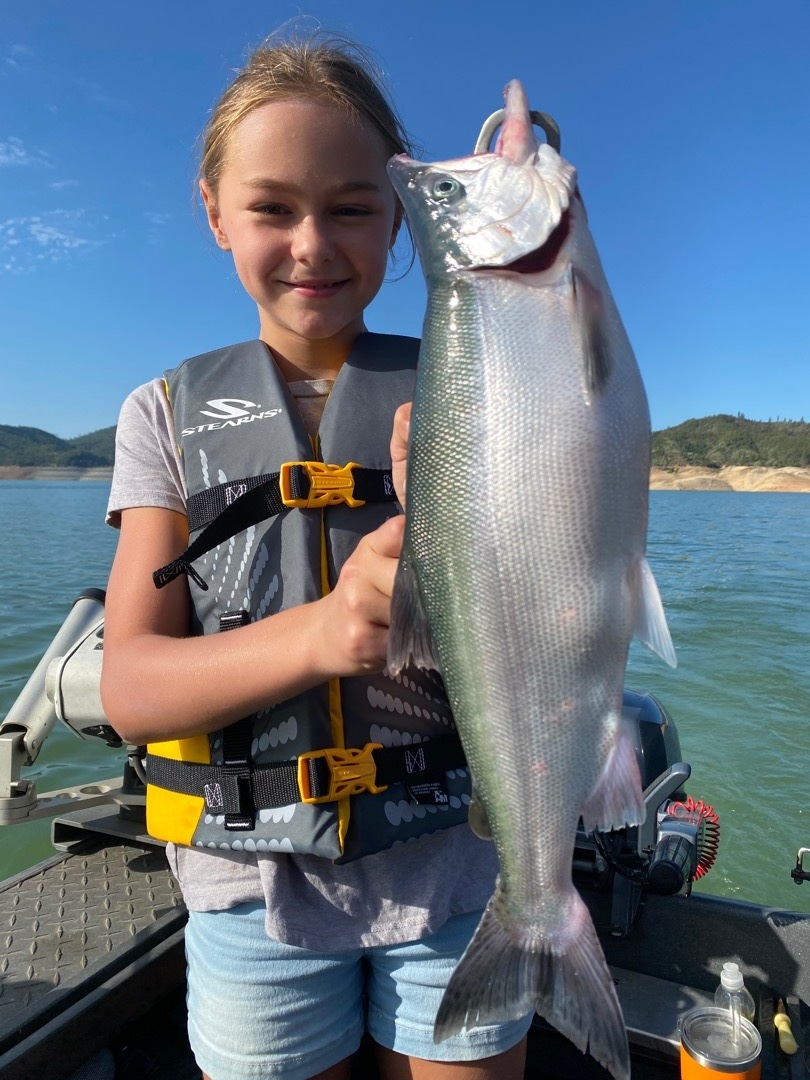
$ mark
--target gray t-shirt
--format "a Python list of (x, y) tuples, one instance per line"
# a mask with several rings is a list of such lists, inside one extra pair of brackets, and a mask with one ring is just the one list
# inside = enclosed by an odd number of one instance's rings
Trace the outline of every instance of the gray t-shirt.
[[(450, 916), (481, 910), (493, 892), (498, 863), (493, 844), (478, 839), (465, 824), (339, 866), (317, 856), (219, 851), (168, 845), (167, 853), (189, 909), (200, 911), (221, 910), (245, 902), (265, 901), (267, 931), (271, 938), (316, 951), (334, 951), (415, 940), (435, 932)], [(122, 510), (141, 506), (162, 507), (185, 513), (185, 492), (182, 467), (177, 454), (172, 416), (161, 379), (157, 379), (136, 389), (123, 404), (117, 429), (115, 467), (106, 520), (118, 527)], [(315, 426), (328, 392), (328, 385), (291, 386), (307, 425)]]

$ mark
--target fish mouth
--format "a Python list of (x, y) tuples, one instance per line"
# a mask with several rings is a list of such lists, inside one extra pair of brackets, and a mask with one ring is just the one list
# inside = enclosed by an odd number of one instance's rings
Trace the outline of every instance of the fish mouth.
[(511, 263), (504, 265), (501, 269), (522, 274), (532, 274), (544, 272), (552, 268), (556, 262), (571, 230), (571, 210), (565, 210), (558, 224), (541, 247), (519, 258)]

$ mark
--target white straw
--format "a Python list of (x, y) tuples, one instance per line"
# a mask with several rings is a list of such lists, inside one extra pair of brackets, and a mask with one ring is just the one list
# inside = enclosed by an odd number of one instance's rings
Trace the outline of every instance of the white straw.
[(731, 994), (730, 1005), (732, 1024), (732, 1031), (731, 1038), (735, 1051), (739, 1050), (741, 1041), (741, 1021), (740, 1000), (738, 994)]

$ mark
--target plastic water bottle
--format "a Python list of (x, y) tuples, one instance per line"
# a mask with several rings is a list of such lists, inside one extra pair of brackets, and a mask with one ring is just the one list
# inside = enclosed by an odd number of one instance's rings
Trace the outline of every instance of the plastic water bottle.
[(753, 1023), (755, 1011), (755, 1003), (749, 991), (745, 988), (742, 974), (737, 964), (732, 962), (727, 962), (723, 965), (720, 984), (715, 993), (715, 1005), (720, 1008), (730, 1010), (732, 1030), (731, 1039), (733, 1047), (738, 1047), (741, 1043), (742, 1032), (741, 1017)]
[(715, 993), (715, 1005), (720, 1008), (728, 1009), (733, 1013), (739, 1009), (739, 1015), (753, 1023), (755, 1014), (755, 1003), (753, 997), (744, 985), (743, 977), (738, 965), (732, 962), (727, 962), (723, 965), (720, 984)]

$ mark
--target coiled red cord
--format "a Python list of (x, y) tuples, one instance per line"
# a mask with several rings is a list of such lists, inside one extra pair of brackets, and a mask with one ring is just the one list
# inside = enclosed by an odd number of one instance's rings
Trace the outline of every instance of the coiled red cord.
[(710, 870), (716, 859), (720, 840), (720, 827), (719, 818), (713, 807), (689, 796), (684, 802), (672, 802), (667, 808), (667, 814), (677, 817), (685, 817), (697, 822), (699, 828), (698, 837), (698, 850), (697, 867), (694, 874), (694, 880), (698, 880)]

